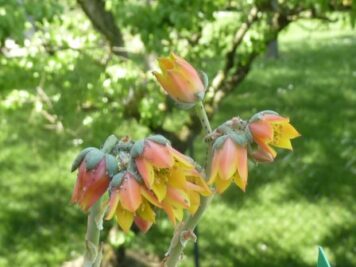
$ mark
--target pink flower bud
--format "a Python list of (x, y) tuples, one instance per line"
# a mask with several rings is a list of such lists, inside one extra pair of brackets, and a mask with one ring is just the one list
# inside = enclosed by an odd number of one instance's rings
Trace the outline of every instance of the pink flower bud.
[(179, 103), (184, 104), (193, 104), (204, 97), (205, 89), (206, 89), (201, 78), (196, 69), (187, 62), (187, 61), (173, 53), (168, 57), (163, 57), (158, 60), (161, 71), (161, 73), (157, 72), (153, 72), (159, 83), (172, 99)]

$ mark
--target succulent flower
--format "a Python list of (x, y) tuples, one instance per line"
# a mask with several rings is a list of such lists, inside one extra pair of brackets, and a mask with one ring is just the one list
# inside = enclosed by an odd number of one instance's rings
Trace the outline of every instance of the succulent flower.
[(128, 171), (118, 173), (114, 176), (110, 184), (110, 198), (108, 204), (108, 211), (105, 219), (111, 219), (114, 215), (119, 225), (125, 232), (129, 231), (134, 221), (140, 230), (144, 232), (148, 231), (151, 226), (155, 221), (155, 212), (152, 206), (153, 205), (161, 208), (161, 205), (153, 194), (142, 185), (138, 183), (134, 175)]
[(276, 157), (277, 153), (271, 146), (292, 150), (292, 145), (290, 140), (300, 136), (297, 130), (290, 124), (289, 119), (281, 116), (274, 112), (260, 112), (251, 118), (248, 126), (254, 141), (258, 144), (260, 153), (260, 155), (265, 154), (263, 155), (273, 159)]
[(213, 154), (210, 178), (207, 184), (215, 184), (217, 192), (220, 193), (224, 192), (228, 188), (232, 181), (239, 187), (244, 191), (246, 190), (248, 173), (247, 155), (247, 151), (246, 144), (240, 136), (236, 134), (222, 136), (216, 139), (213, 148)]
[(104, 153), (100, 150), (95, 148), (87, 148), (80, 153), (75, 160), (72, 167), (72, 171), (76, 170), (79, 166), (77, 179), (72, 196), (72, 202), (78, 204), (85, 212), (106, 192), (110, 182), (110, 177), (117, 171), (117, 161), (113, 156)]
[(155, 195), (172, 222), (181, 221), (183, 216), (183, 208), (195, 214), (200, 202), (200, 195), (208, 195), (211, 193), (201, 173), (197, 171), (196, 167), (193, 160), (174, 149), (164, 137), (158, 136), (153, 136), (138, 142), (133, 147), (132, 152), (138, 172), (142, 178), (145, 185)]
[(206, 82), (204, 74), (202, 74), (203, 80), (198, 72), (192, 65), (182, 58), (178, 56), (171, 52), (170, 56), (158, 59), (160, 70), (161, 68), (161, 73), (157, 72), (153, 72), (153, 73), (162, 87), (168, 94), (175, 101), (180, 104), (186, 105), (187, 108), (193, 106), (196, 101), (203, 99), (205, 92), (206, 86)]

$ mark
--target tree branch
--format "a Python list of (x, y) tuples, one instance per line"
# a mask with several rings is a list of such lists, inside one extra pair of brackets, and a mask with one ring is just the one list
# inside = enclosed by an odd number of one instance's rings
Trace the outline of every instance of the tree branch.
[(117, 48), (124, 46), (124, 42), (122, 34), (120, 30), (116, 24), (114, 19), (113, 14), (105, 9), (105, 0), (76, 0), (81, 7), (84, 12), (93, 24), (94, 28), (102, 34), (109, 42), (112, 49), (112, 52), (117, 55), (126, 57), (127, 56), (125, 51)]

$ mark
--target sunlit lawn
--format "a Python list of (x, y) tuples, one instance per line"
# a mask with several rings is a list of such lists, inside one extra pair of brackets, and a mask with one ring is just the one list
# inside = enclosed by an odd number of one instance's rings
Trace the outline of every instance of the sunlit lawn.
[[(293, 123), (303, 136), (294, 142), (294, 153), (280, 153), (277, 162), (272, 165), (251, 166), (248, 189), (245, 194), (234, 187), (221, 197), (217, 196), (200, 225), (200, 247), (202, 266), (298, 267), (315, 266), (317, 245), (324, 246), (333, 266), (348, 267), (356, 266), (355, 250), (356, 246), (356, 189), (356, 41), (355, 32), (337, 29), (320, 29), (313, 25), (307, 30), (296, 27), (280, 39), (281, 58), (275, 61), (259, 58), (248, 77), (235, 93), (226, 99), (214, 119), (214, 126), (238, 114), (245, 119), (258, 110), (273, 109), (290, 116)], [(25, 124), (24, 115), (17, 118), (2, 118), (0, 137), (1, 148), (0, 153), (0, 266), (58, 266), (62, 262), (80, 254), (85, 227), (85, 218), (78, 209), (68, 203), (75, 177), (69, 173), (70, 160), (80, 148), (61, 149), (61, 143), (43, 134), (36, 135), (35, 129), (29, 129), (31, 135), (21, 132), (14, 132), (6, 123)], [(153, 252), (162, 256), (169, 242), (171, 227), (166, 221), (161, 220), (146, 236), (140, 235), (136, 241), (129, 243), (130, 247)], [(190, 244), (183, 266), (192, 266), (192, 248)], [(39, 147), (44, 142), (51, 142), (51, 152)]]

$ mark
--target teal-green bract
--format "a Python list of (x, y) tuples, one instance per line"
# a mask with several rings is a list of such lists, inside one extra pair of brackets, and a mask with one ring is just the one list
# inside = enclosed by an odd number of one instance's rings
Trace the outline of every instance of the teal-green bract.
[(321, 246), (320, 248), (319, 246), (319, 253), (318, 258), (317, 267), (331, 267), (328, 261), (324, 251)]

